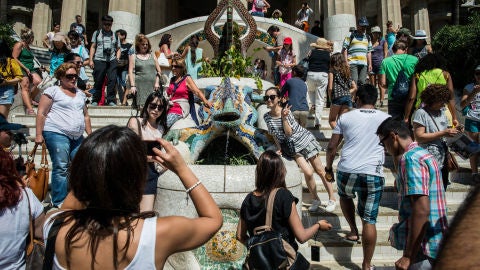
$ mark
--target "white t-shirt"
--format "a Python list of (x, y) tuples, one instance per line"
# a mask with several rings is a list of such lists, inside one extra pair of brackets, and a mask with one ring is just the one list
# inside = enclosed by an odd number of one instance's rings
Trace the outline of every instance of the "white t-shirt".
[(68, 96), (61, 90), (59, 86), (53, 86), (46, 89), (44, 93), (52, 98), (53, 102), (52, 106), (47, 115), (44, 128), (44, 131), (49, 131), (63, 134), (74, 139), (78, 139), (82, 136), (85, 129), (85, 122), (83, 110), (85, 106), (86, 96), (81, 90), (77, 89), (75, 97)]
[[(470, 105), (470, 111), (469, 109), (466, 115), (466, 118), (472, 120), (476, 121), (480, 121), (480, 93), (477, 93), (474, 98), (469, 105)], [(465, 86), (464, 89), (466, 92), (471, 93), (473, 90), (475, 85), (476, 84), (472, 83)]]
[(376, 132), (381, 123), (391, 115), (375, 109), (356, 109), (340, 116), (337, 122), (337, 125), (333, 131), (333, 134), (342, 134), (345, 142), (341, 152), (341, 156), (338, 165), (338, 170), (343, 172), (374, 175), (383, 177), (384, 152), (384, 148), (379, 145), (379, 139)]
[(29, 231), (29, 212), (27, 196), (25, 195), (25, 191), (28, 193), (28, 196), (33, 219), (37, 219), (43, 211), (43, 206), (30, 189), (26, 188), (24, 192), (22, 189), (22, 191), (20, 200), (16, 206), (0, 211), (0, 269), (4, 270), (8, 269), (25, 269), (25, 253), (26, 241)]

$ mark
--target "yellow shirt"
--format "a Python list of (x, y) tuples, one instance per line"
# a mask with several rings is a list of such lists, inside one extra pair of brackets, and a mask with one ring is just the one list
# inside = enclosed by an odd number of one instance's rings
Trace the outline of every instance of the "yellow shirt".
[(20, 80), (23, 76), (20, 66), (17, 61), (11, 58), (7, 58), (7, 65), (4, 67), (0, 67), (0, 73), (6, 81), (7, 80), (12, 80), (16, 78), (20, 78)]

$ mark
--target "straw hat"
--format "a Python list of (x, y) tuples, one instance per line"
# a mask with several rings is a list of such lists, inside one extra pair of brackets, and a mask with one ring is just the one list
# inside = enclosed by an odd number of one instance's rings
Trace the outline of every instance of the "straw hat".
[(70, 45), (68, 40), (67, 39), (67, 38), (64, 33), (60, 32), (58, 32), (54, 34), (54, 38), (53, 36), (52, 42), (56, 41), (61, 42), (63, 42), (66, 47), (70, 50)]
[(282, 13), (279, 9), (275, 9), (272, 14), (273, 17), (273, 14), (278, 13), (279, 17), (282, 17)]
[(315, 48), (322, 49), (331, 50), (332, 48), (332, 43), (324, 38), (318, 38), (316, 42), (317, 43), (311, 43), (310, 46)]
[(415, 31), (415, 35), (413, 36), (412, 37), (412, 38), (417, 40), (422, 39), (427, 39), (426, 31), (421, 29)]

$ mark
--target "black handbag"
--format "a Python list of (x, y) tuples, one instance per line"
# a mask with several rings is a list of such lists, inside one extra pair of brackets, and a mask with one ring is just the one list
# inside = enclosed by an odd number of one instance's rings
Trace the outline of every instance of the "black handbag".
[(34, 221), (32, 217), (30, 202), (28, 194), (26, 190), (24, 189), (28, 201), (29, 213), (29, 236), (27, 237), (26, 254), (26, 266), (25, 266), (27, 270), (33, 270), (42, 269), (43, 265), (45, 250), (45, 246), (43, 242), (34, 238)]
[(249, 238), (246, 243), (248, 251), (243, 268), (249, 270), (255, 269), (268, 270), (273, 269), (302, 270), (309, 269), (310, 264), (301, 253), (296, 252), (290, 244), (283, 239), (281, 233), (273, 231), (272, 226), (273, 204), (278, 187), (270, 192), (267, 204), (266, 222), (264, 226), (259, 226), (254, 229), (254, 235)]

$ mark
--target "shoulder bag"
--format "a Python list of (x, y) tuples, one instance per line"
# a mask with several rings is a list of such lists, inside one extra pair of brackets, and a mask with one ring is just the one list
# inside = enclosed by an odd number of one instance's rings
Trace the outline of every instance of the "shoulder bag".
[(300, 269), (304, 270), (309, 269), (310, 264), (301, 253), (295, 251), (291, 245), (283, 239), (281, 233), (273, 231), (272, 225), (273, 209), (275, 196), (279, 188), (276, 188), (270, 192), (267, 202), (266, 221), (264, 226), (259, 226), (254, 229), (254, 235), (249, 238), (246, 244), (248, 249), (246, 259), (243, 265), (243, 270), (258, 269), (266, 270), (271, 269), (282, 269), (293, 270)]
[(32, 213), (31, 208), (30, 201), (27, 190), (24, 189), (28, 203), (29, 215), (29, 234), (27, 238), (26, 253), (26, 269), (31, 270), (43, 269), (43, 265), (45, 250), (45, 246), (43, 241), (34, 238), (34, 221), (32, 217)]
[(157, 59), (158, 63), (160, 67), (170, 67), (170, 65), (169, 61), (164, 53), (162, 52)]
[[(459, 169), (459, 166), (457, 161), (454, 155), (450, 152), (445, 140), (442, 139), (442, 144), (445, 150), (445, 156), (444, 165), (448, 170), (450, 172)], [(437, 129), (437, 131), (441, 131), (440, 130), (436, 122), (432, 116), (429, 112), (425, 110), (430, 117), (434, 123)]]
[(24, 181), (27, 187), (29, 187), (40, 201), (44, 200), (46, 196), (48, 188), (49, 176), (49, 171), (47, 155), (45, 142), (41, 142), (42, 149), (42, 153), (40, 167), (37, 171), (35, 168), (35, 164), (34, 160), (37, 147), (41, 144), (36, 143), (34, 147), (29, 154), (25, 163), (26, 173), (26, 177)]

